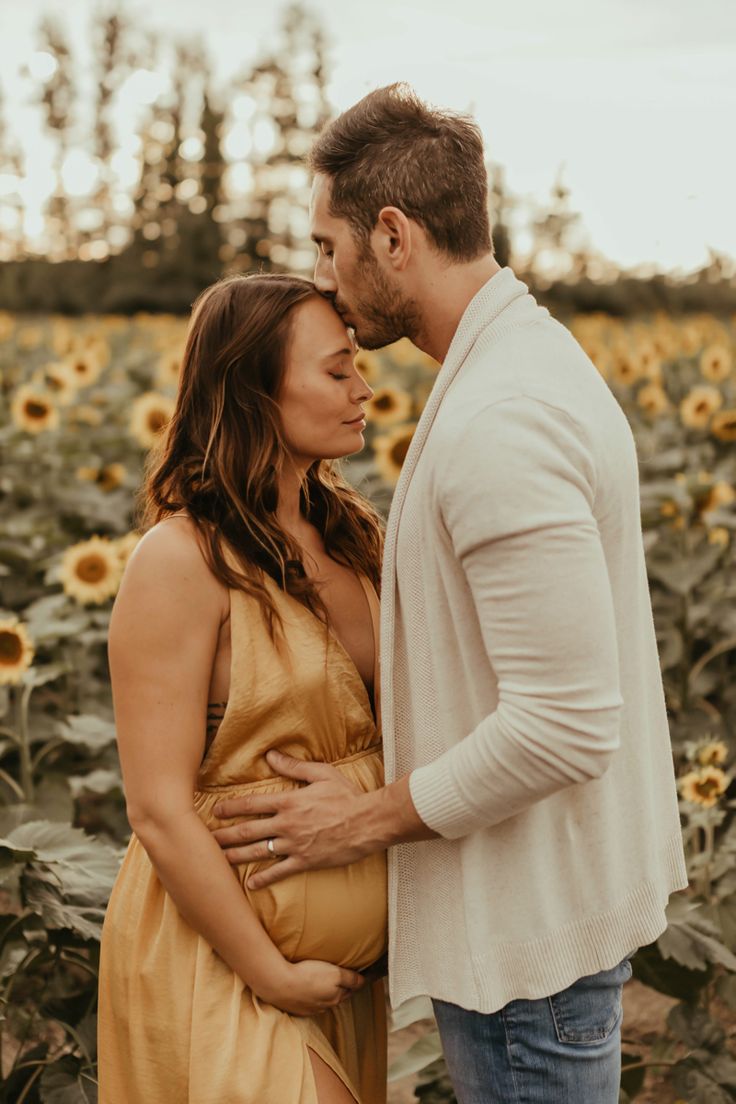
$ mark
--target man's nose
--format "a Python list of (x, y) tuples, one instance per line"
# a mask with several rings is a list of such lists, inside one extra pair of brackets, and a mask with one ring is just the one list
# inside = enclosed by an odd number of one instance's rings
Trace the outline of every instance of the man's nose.
[(337, 290), (337, 285), (332, 266), (328, 258), (321, 256), (317, 258), (314, 274), (314, 281), (318, 291), (322, 294), (335, 294)]

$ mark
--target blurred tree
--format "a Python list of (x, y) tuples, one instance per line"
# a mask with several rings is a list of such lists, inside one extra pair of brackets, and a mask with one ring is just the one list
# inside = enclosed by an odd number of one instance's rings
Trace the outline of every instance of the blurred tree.
[(562, 167), (552, 188), (549, 204), (538, 208), (531, 221), (533, 246), (529, 269), (541, 287), (548, 286), (555, 279), (580, 279), (587, 276), (591, 257), (588, 235), (584, 228), (580, 213), (571, 208), (569, 190), (562, 181)]
[(49, 16), (42, 21), (40, 29), (40, 48), (55, 60), (55, 67), (43, 84), (40, 102), (44, 110), (46, 124), (55, 147), (53, 169), (56, 180), (54, 190), (49, 199), (46, 214), (46, 227), (49, 244), (48, 254), (51, 259), (62, 259), (76, 255), (77, 237), (72, 214), (72, 204), (63, 182), (62, 171), (72, 145), (73, 110), (75, 91), (72, 75), (72, 55), (63, 31), (57, 20)]
[(109, 309), (124, 310), (147, 308), (177, 311), (186, 310), (201, 289), (218, 278), (222, 270), (220, 221), (223, 216), (223, 179), (226, 166), (221, 149), (222, 113), (214, 104), (208, 60), (199, 44), (176, 44), (171, 93), (153, 104), (141, 128), (141, 170), (134, 196), (133, 232), (131, 243), (115, 261), (116, 283), (109, 288), (104, 300)]
[(265, 270), (310, 270), (313, 263), (313, 251), (309, 245), (307, 219), (309, 184), (304, 159), (316, 131), (324, 125), (330, 114), (326, 93), (325, 52), (324, 34), (320, 22), (299, 3), (288, 5), (283, 16), (277, 50), (261, 59), (239, 83), (239, 106), (248, 114), (240, 126), (249, 136), (252, 183), (240, 225), (244, 238), (241, 245), (233, 248), (233, 267), (242, 269), (256, 266)]
[(489, 176), (489, 200), (492, 236), (495, 260), (502, 268), (512, 264), (512, 247), (510, 225), (510, 216), (516, 201), (506, 189), (505, 171), (502, 165), (492, 164), (488, 166)]
[(21, 252), (23, 237), (23, 206), (20, 187), (24, 174), (23, 158), (19, 144), (11, 135), (6, 121), (4, 96), (0, 86), (0, 195), (2, 202), (0, 213), (0, 262), (9, 260), (17, 256)]
[(92, 26), (95, 95), (92, 146), (99, 174), (97, 188), (87, 201), (87, 217), (82, 226), (80, 235), (83, 242), (98, 241), (109, 247), (119, 247), (125, 239), (127, 231), (115, 209), (115, 188), (112, 158), (118, 145), (112, 119), (116, 94), (138, 62), (137, 54), (130, 41), (130, 28), (120, 10), (106, 11), (100, 10), (95, 17)]
[(199, 235), (199, 244), (213, 261), (227, 259), (228, 255), (222, 252), (223, 245), (221, 223), (226, 215), (224, 185), (226, 165), (222, 150), (222, 137), (224, 129), (224, 113), (214, 106), (213, 93), (205, 86), (202, 103), (201, 128), (204, 138), (203, 160), (201, 164), (200, 187), (202, 228)]

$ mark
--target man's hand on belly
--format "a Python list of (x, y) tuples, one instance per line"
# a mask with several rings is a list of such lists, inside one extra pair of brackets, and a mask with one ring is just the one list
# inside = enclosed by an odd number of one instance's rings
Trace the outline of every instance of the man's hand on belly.
[[(220, 819), (239, 817), (254, 818), (214, 831), (214, 836), (233, 865), (267, 861), (275, 856), (279, 861), (249, 877), (246, 888), (257, 889), (281, 881), (293, 874), (304, 870), (345, 866), (400, 841), (434, 838), (435, 834), (420, 820), (411, 800), (407, 776), (382, 789), (364, 794), (331, 765), (298, 760), (281, 752), (271, 751), (266, 755), (270, 766), (281, 776), (307, 783), (298, 789), (267, 794), (253, 793), (221, 801), (214, 810)], [(273, 852), (266, 846), (269, 839), (273, 841)]]

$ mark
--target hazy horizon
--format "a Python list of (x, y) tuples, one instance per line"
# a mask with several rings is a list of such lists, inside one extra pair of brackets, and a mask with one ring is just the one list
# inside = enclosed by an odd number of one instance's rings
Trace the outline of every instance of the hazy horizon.
[[(307, 6), (322, 18), (330, 41), (330, 101), (340, 111), (373, 87), (398, 79), (408, 80), (426, 98), (477, 115), (490, 159), (504, 166), (509, 191), (543, 204), (560, 170), (595, 248), (623, 267), (649, 263), (668, 270), (689, 270), (706, 263), (708, 246), (736, 258), (736, 222), (731, 213), (736, 161), (728, 126), (736, 111), (736, 7), (725, 0), (704, 0), (695, 8), (681, 0), (649, 0), (646, 6), (627, 0), (559, 0), (553, 11), (540, 0), (514, 6), (493, 0), (456, 0), (450, 13), (438, 0), (416, 3), (333, 4), (316, 0)], [(234, 75), (273, 43), (282, 6), (215, 0), (159, 0), (152, 8), (134, 0), (122, 5), (135, 22), (177, 37), (201, 36), (207, 44), (216, 83)], [(22, 7), (0, 0), (0, 80), (10, 125), (28, 135), (39, 112), (22, 103), (28, 91), (18, 74), (36, 44), (34, 33), (43, 14), (56, 14), (78, 48), (81, 70), (89, 47), (86, 25), (96, 6), (90, 0), (50, 3), (46, 0), (25, 0)], [(42, 172), (42, 143), (36, 138), (27, 152), (32, 171)]]

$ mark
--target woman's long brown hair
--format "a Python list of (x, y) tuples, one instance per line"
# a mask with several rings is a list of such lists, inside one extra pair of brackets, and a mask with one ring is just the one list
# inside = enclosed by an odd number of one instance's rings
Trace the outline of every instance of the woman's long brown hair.
[[(279, 476), (289, 458), (282, 431), (278, 399), (285, 371), (287, 349), (296, 307), (318, 294), (312, 281), (291, 275), (271, 274), (227, 277), (205, 290), (194, 304), (188, 332), (175, 411), (159, 445), (150, 456), (141, 496), (142, 527), (147, 528), (175, 512), (186, 511), (195, 525), (208, 566), (228, 588), (239, 589), (259, 599), (271, 633), (279, 619), (263, 573), (325, 621), (328, 615), (316, 587), (303, 570), (301, 548), (278, 524), (276, 513)], [(303, 513), (320, 532), (328, 555), (364, 574), (379, 586), (383, 526), (373, 506), (342, 477), (335, 461), (319, 459), (308, 469), (301, 495)], [(226, 556), (226, 546), (236, 557)]]

